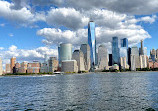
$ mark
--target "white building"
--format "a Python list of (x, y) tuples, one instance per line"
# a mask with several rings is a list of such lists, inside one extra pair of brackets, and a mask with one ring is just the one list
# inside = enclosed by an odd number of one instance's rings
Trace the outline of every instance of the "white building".
[(129, 64), (128, 66), (126, 57), (121, 57), (120, 60), (121, 69), (129, 69)]
[(73, 53), (72, 58), (72, 60), (76, 60), (77, 61), (78, 71), (85, 71), (85, 68), (84, 61), (85, 63), (84, 56), (83, 52), (79, 50), (75, 50)]
[(108, 52), (104, 45), (100, 45), (98, 49), (98, 69), (103, 70), (104, 70), (105, 67), (108, 66)]
[(140, 62), (141, 68), (147, 68), (147, 56), (145, 55), (140, 55)]
[(82, 44), (80, 49), (83, 53), (84, 55), (84, 59), (85, 61), (84, 62), (85, 70), (89, 71), (91, 67), (91, 66), (90, 62), (91, 64), (90, 59), (90, 48), (88, 44)]
[(75, 60), (65, 60), (67, 61), (62, 61), (62, 64), (61, 71), (64, 72), (72, 73), (73, 72), (77, 73), (78, 71), (77, 61)]
[(135, 55), (131, 55), (131, 71), (136, 71), (136, 56)]

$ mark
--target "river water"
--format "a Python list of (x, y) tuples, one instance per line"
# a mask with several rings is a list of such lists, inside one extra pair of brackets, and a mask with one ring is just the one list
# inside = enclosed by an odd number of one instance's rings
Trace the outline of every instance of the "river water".
[(155, 109), (157, 111), (158, 109), (158, 72), (148, 72), (144, 73), (102, 73), (80, 74), (66, 75), (44, 76), (24, 76), (4, 77), (0, 77), (0, 111), (12, 111), (16, 110), (18, 111), (31, 110), (62, 111), (144, 111), (149, 108)]

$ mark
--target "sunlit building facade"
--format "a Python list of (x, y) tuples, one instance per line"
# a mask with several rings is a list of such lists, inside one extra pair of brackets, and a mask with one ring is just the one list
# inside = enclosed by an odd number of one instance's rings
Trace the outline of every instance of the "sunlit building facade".
[(95, 30), (95, 23), (92, 21), (90, 21), (88, 25), (88, 43), (90, 47), (90, 51), (91, 65), (93, 68), (95, 66), (97, 62), (96, 57), (96, 43)]
[(80, 48), (80, 49), (83, 53), (84, 55), (84, 59), (85, 61), (84, 62), (85, 70), (89, 71), (91, 66), (90, 63), (90, 48), (88, 44), (82, 44)]
[(98, 67), (100, 70), (104, 70), (105, 66), (108, 66), (108, 52), (104, 45), (100, 45), (98, 49)]
[(60, 44), (60, 47), (58, 49), (59, 59), (59, 61), (60, 59), (59, 64), (61, 64), (63, 60), (71, 60), (72, 58), (72, 44)]

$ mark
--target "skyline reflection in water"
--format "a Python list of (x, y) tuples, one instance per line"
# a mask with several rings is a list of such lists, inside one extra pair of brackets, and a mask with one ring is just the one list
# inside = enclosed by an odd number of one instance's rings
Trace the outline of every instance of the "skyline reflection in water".
[(113, 73), (81, 74), (68, 75), (44, 76), (28, 76), (6, 77), (0, 77), (0, 110), (49, 110), (58, 111), (69, 110), (78, 111), (89, 110), (93, 111), (100, 110), (106, 110), (112, 111), (117, 110), (134, 111), (132, 110), (141, 111), (145, 111), (145, 109), (152, 108), (158, 110), (158, 72), (148, 72), (146, 73)]

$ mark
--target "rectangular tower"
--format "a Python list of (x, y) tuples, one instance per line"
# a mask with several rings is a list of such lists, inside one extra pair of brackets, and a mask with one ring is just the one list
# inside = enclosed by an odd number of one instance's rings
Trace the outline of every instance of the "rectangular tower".
[(119, 65), (120, 63), (120, 50), (118, 44), (118, 37), (113, 37), (112, 42), (112, 54), (113, 62), (113, 66), (115, 64)]
[(97, 61), (96, 58), (96, 44), (95, 31), (95, 23), (92, 21), (90, 21), (88, 25), (88, 43), (90, 47), (90, 55), (91, 61), (91, 65), (94, 69), (94, 65), (95, 66)]

